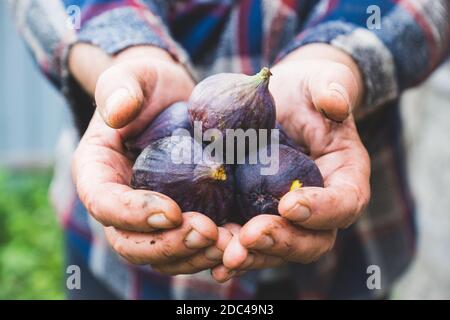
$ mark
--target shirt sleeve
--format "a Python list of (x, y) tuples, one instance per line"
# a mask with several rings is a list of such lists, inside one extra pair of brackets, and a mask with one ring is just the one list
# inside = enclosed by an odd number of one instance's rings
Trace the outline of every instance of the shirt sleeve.
[(365, 0), (356, 1), (344, 0), (321, 0), (311, 14), (304, 28), (298, 35), (279, 55), (279, 59), (296, 49), (307, 44), (316, 43), (327, 43), (348, 53), (358, 65), (363, 75), (365, 86), (365, 96), (363, 107), (367, 111), (374, 109), (398, 98), (402, 91), (421, 82), (447, 57), (450, 37), (450, 5), (448, 0), (405, 0), (399, 1)]
[[(9, 4), (15, 21), (18, 28), (39, 67), (47, 77), (66, 97), (71, 106), (78, 104), (73, 109), (78, 126), (83, 132), (93, 111), (92, 99), (86, 95), (68, 72), (67, 59), (68, 53), (72, 45), (80, 42), (92, 44), (99, 47), (107, 53), (113, 55), (129, 47), (139, 45), (152, 45), (163, 49), (170, 53), (176, 60), (184, 64), (188, 64), (188, 58), (185, 52), (171, 37), (165, 23), (167, 9), (165, 3), (160, 1), (122, 0), (57, 0), (53, 1), (43, 0), (10, 0)], [(89, 115), (84, 114), (89, 111)]]

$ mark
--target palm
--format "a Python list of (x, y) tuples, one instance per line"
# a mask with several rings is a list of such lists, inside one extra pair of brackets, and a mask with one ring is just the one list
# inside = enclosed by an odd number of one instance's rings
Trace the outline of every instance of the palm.
[(360, 141), (352, 115), (340, 124), (329, 120), (319, 113), (310, 101), (299, 95), (293, 100), (291, 95), (286, 99), (287, 95), (278, 95), (274, 93), (281, 115), (285, 112), (283, 108), (287, 109), (290, 115), (280, 119), (282, 125), (290, 136), (294, 139), (306, 149), (314, 160), (319, 168), (324, 178), (324, 184), (327, 186), (340, 179), (345, 180), (346, 175), (357, 170), (361, 165), (361, 159), (365, 159), (365, 151)]
[[(330, 76), (334, 70), (335, 81), (343, 83), (347, 89), (352, 87), (352, 75), (338, 64), (322, 60), (278, 64), (272, 69), (273, 77), (269, 88), (276, 102), (278, 120), (292, 138), (307, 149), (323, 175), (325, 188), (305, 187), (288, 193), (280, 201), (278, 208), (280, 215), (259, 215), (247, 222), (241, 229), (238, 236), (239, 242), (231, 241), (224, 255), (224, 265), (229, 269), (253, 269), (269, 267), (285, 262), (298, 262), (305, 263), (313, 261), (332, 248), (336, 235), (336, 229), (344, 228), (354, 222), (368, 202), (370, 166), (368, 155), (359, 138), (352, 115), (345, 118), (349, 103), (339, 95), (330, 94), (323, 88), (324, 76)], [(324, 113), (333, 118), (344, 118), (341, 124), (324, 118)], [(349, 100), (354, 101), (357, 94), (356, 90)]]
[[(171, 63), (143, 58), (130, 61), (116, 65), (104, 72), (97, 83), (96, 96), (98, 111), (94, 116), (76, 151), (73, 164), (74, 177), (81, 200), (91, 214), (105, 226), (107, 239), (115, 251), (132, 263), (150, 264), (156, 269), (169, 274), (188, 273), (197, 272), (219, 264), (217, 251), (222, 252), (230, 236), (226, 229), (217, 227), (208, 217), (196, 212), (181, 213), (179, 206), (167, 196), (152, 191), (131, 189), (128, 185), (131, 179), (133, 160), (127, 153), (124, 144), (126, 140), (142, 131), (154, 117), (166, 107), (177, 101), (187, 100), (193, 87), (193, 81), (179, 65)], [(126, 93), (112, 98), (120, 90)], [(211, 251), (202, 250), (211, 246)]]
[[(347, 186), (353, 190), (356, 196), (361, 189), (360, 182), (364, 187), (367, 183), (368, 166), (369, 161), (367, 153), (359, 137), (354, 120), (351, 113), (347, 119), (340, 123), (328, 119), (318, 110), (322, 110), (319, 104), (327, 106), (333, 105), (334, 97), (311, 97), (311, 89), (307, 87), (311, 85), (312, 79), (308, 78), (308, 72), (292, 74), (292, 66), (288, 70), (282, 67), (280, 69), (279, 81), (287, 76), (296, 86), (279, 86), (276, 82), (271, 89), (276, 103), (279, 120), (289, 135), (308, 150), (310, 155), (315, 161), (323, 176), (325, 187), (336, 186)], [(363, 172), (366, 173), (354, 181), (355, 172)], [(349, 218), (347, 223), (343, 221), (344, 226), (354, 221)], [(299, 68), (308, 68), (299, 63)], [(323, 69), (328, 67), (321, 62)], [(357, 208), (358, 213), (363, 208)], [(315, 227), (308, 224), (304, 226)]]

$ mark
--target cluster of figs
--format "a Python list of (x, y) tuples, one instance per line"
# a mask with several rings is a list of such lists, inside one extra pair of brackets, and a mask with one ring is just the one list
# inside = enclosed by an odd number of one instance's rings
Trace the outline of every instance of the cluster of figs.
[[(323, 178), (318, 168), (301, 147), (288, 137), (276, 120), (275, 102), (268, 88), (271, 71), (264, 67), (259, 73), (253, 76), (231, 73), (223, 73), (210, 76), (196, 85), (188, 102), (177, 102), (160, 113), (139, 136), (126, 143), (126, 147), (138, 155), (134, 165), (131, 186), (136, 189), (151, 190), (165, 194), (177, 202), (183, 212), (192, 211), (203, 213), (219, 225), (229, 222), (243, 223), (258, 214), (277, 214), (279, 201), (283, 195), (293, 189), (310, 186), (323, 187)], [(218, 161), (216, 157), (208, 157), (208, 153), (202, 153), (202, 161), (195, 161), (195, 152), (187, 153), (179, 150), (202, 150), (206, 146), (195, 138), (193, 133), (194, 123), (201, 123), (202, 130), (217, 129), (225, 136), (226, 129), (265, 129), (269, 132), (274, 129), (279, 129), (278, 150), (278, 169), (276, 174), (262, 175), (261, 170), (262, 164), (256, 154), (257, 161), (249, 161), (253, 152), (270, 154), (275, 142), (271, 141), (252, 149), (247, 148), (244, 153), (245, 161), (237, 161), (230, 165), (228, 161)], [(177, 136), (176, 131), (185, 133)]]

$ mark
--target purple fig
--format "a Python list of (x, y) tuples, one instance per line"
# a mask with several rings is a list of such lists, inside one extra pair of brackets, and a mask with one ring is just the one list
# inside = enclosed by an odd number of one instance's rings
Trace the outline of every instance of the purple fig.
[(234, 189), (233, 174), (230, 167), (217, 162), (207, 157), (206, 152), (203, 156), (203, 162), (196, 161), (194, 149), (203, 147), (190, 136), (166, 137), (152, 143), (144, 149), (137, 159), (134, 165), (131, 186), (136, 189), (144, 189), (159, 192), (173, 198), (183, 211), (195, 211), (205, 214), (218, 224), (223, 224), (234, 207)]
[(185, 129), (191, 132), (191, 127), (188, 112), (188, 106), (187, 102), (177, 102), (162, 111), (147, 127), (139, 136), (126, 142), (125, 145), (127, 149), (138, 154), (150, 144), (162, 138), (168, 137), (177, 132), (176, 129)]
[(256, 75), (250, 76), (242, 74), (224, 73), (214, 75), (207, 78), (197, 84), (193, 91), (189, 100), (189, 114), (192, 124), (196, 121), (201, 122), (203, 131), (214, 128), (220, 130), (225, 137), (225, 129), (274, 129), (276, 117), (275, 102), (268, 88), (271, 73), (269, 69), (265, 67)]
[(250, 219), (255, 216), (261, 214), (278, 214), (278, 204), (281, 197), (291, 190), (303, 187), (323, 187), (323, 178), (318, 167), (308, 156), (293, 148), (281, 144), (279, 145), (272, 145), (260, 149), (259, 152), (269, 155), (272, 147), (279, 147), (278, 170), (274, 175), (261, 175), (261, 168), (264, 167), (259, 161), (255, 164), (249, 164), (249, 158), (256, 155), (248, 155), (244, 164), (237, 165), (235, 172), (235, 184), (240, 212), (246, 219)]

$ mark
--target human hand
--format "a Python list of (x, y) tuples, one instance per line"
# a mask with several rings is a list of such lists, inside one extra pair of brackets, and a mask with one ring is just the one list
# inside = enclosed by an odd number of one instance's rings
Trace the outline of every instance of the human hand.
[(280, 215), (262, 215), (254, 217), (242, 227), (236, 240), (231, 240), (224, 253), (224, 267), (233, 274), (238, 270), (257, 269), (271, 267), (287, 262), (308, 263), (316, 260), (332, 248), (339, 228), (345, 228), (355, 222), (369, 201), (370, 195), (369, 179), (370, 175), (370, 159), (358, 135), (352, 113), (363, 96), (363, 84), (356, 65), (343, 53), (326, 45), (311, 45), (301, 52), (293, 53), (271, 69), (273, 74), (270, 87), (276, 103), (278, 120), (290, 136), (308, 149), (323, 175), (325, 188), (305, 187), (290, 192), (281, 198), (278, 209)]
[(156, 269), (168, 274), (190, 273), (213, 267), (220, 262), (214, 254), (214, 248), (222, 248), (219, 252), (223, 252), (227, 237), (231, 237), (225, 229), (218, 228), (209, 218), (198, 213), (182, 213), (178, 205), (168, 197), (155, 192), (143, 190), (133, 190), (128, 186), (131, 178), (133, 161), (128, 155), (122, 142), (143, 130), (152, 119), (164, 108), (177, 101), (187, 100), (194, 85), (193, 81), (182, 66), (174, 61), (169, 55), (160, 49), (149, 47), (143, 47), (128, 49), (109, 62), (101, 64), (110, 68), (99, 73), (94, 87), (92, 72), (96, 71), (95, 63), (88, 64), (84, 58), (93, 56), (84, 52), (85, 46), (79, 55), (81, 61), (76, 61), (76, 54), (71, 54), (72, 60), (70, 64), (76, 72), (83, 87), (95, 94), (97, 110), (74, 155), (73, 168), (73, 175), (80, 199), (92, 216), (104, 225), (107, 238), (114, 250), (130, 262), (142, 264), (150, 264)]

